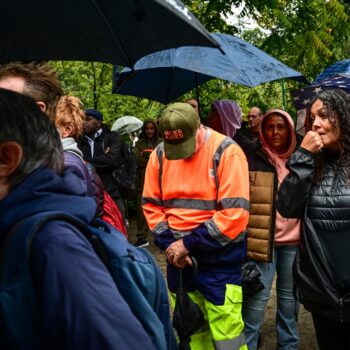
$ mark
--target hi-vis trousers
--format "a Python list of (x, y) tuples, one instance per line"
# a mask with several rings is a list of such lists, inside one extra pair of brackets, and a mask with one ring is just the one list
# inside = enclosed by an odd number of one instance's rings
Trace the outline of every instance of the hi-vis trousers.
[[(242, 317), (242, 289), (240, 286), (228, 284), (226, 285), (225, 300), (223, 305), (215, 305), (205, 299), (201, 293), (197, 291), (191, 292), (187, 292), (189, 296), (201, 309), (208, 324), (191, 336), (191, 350), (248, 350), (245, 344), (244, 329), (244, 325)], [(175, 307), (176, 297), (174, 293), (171, 293), (171, 299), (173, 307)]]

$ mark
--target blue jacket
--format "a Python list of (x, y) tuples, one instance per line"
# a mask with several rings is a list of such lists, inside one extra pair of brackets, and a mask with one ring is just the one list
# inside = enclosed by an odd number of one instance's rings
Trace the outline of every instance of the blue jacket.
[[(72, 226), (65, 222), (53, 221), (48, 223), (37, 233), (32, 244), (31, 263), (34, 285), (37, 292), (39, 316), (37, 322), (42, 348), (52, 350), (59, 349), (85, 350), (105, 349), (154, 349), (152, 342), (119, 293), (109, 273), (95, 253), (89, 242)], [(85, 196), (85, 189), (79, 178), (68, 169), (62, 177), (49, 170), (41, 168), (31, 174), (5, 198), (0, 203), (0, 241), (16, 222), (29, 216), (46, 211), (61, 211), (76, 216), (85, 222), (90, 222), (95, 215), (96, 205), (93, 199)], [(4, 324), (6, 320), (1, 319), (0, 323)]]

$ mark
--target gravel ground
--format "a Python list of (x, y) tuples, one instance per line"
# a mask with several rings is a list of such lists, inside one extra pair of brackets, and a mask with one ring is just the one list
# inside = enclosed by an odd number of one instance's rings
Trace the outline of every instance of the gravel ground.
[[(264, 321), (261, 333), (261, 345), (260, 350), (276, 350), (276, 334), (274, 324), (276, 309), (276, 299), (275, 288), (273, 288), (273, 292), (266, 309)], [(300, 350), (317, 350), (318, 348), (316, 344), (315, 334), (312, 321), (311, 314), (301, 306), (299, 316), (298, 327), (299, 325), (300, 345)], [(165, 254), (162, 252), (154, 245), (152, 240), (150, 238), (150, 246), (146, 248), (151, 252), (156, 259), (165, 276), (165, 270), (166, 266), (165, 261)], [(135, 239), (136, 229), (136, 222), (132, 218), (130, 221), (130, 226), (128, 230), (129, 234), (129, 241), (134, 243)]]

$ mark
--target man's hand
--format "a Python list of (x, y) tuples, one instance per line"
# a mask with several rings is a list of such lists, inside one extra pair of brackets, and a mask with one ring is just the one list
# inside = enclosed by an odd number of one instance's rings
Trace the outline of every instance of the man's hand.
[(181, 269), (188, 265), (191, 266), (193, 265), (191, 258), (190, 259), (189, 255), (187, 255), (185, 256), (179, 260), (175, 266), (178, 268), (182, 268)]
[(167, 260), (168, 258), (169, 263), (178, 267), (182, 268), (188, 264), (192, 265), (192, 263), (189, 257), (188, 256), (189, 252), (185, 247), (182, 239), (181, 239), (172, 243), (166, 250)]
[(304, 138), (300, 146), (312, 153), (319, 153), (322, 148), (323, 148), (323, 142), (321, 137), (317, 132), (313, 131), (308, 131), (304, 137)]

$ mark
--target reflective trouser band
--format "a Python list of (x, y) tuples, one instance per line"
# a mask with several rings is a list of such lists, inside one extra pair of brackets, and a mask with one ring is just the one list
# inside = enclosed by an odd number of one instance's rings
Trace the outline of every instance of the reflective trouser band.
[(228, 350), (239, 349), (241, 350), (246, 349), (245, 340), (245, 336), (243, 330), (242, 333), (237, 337), (233, 339), (228, 340), (214, 341), (214, 345), (216, 350)]
[[(207, 327), (203, 327), (191, 336), (191, 350), (217, 350), (221, 349), (240, 350), (246, 350), (244, 331), (244, 326), (241, 309), (242, 305), (242, 290), (240, 286), (228, 284), (226, 287), (224, 305), (215, 305), (204, 298), (202, 294), (197, 291), (187, 293), (192, 300), (200, 307), (203, 312), (205, 318), (208, 322)], [(175, 294), (171, 292), (171, 299), (174, 306), (175, 303)]]
[(156, 234), (156, 235), (161, 233), (164, 232), (164, 231), (169, 229), (168, 223), (165, 221), (163, 222), (159, 222), (161, 223), (157, 224), (153, 230), (154, 234)]

